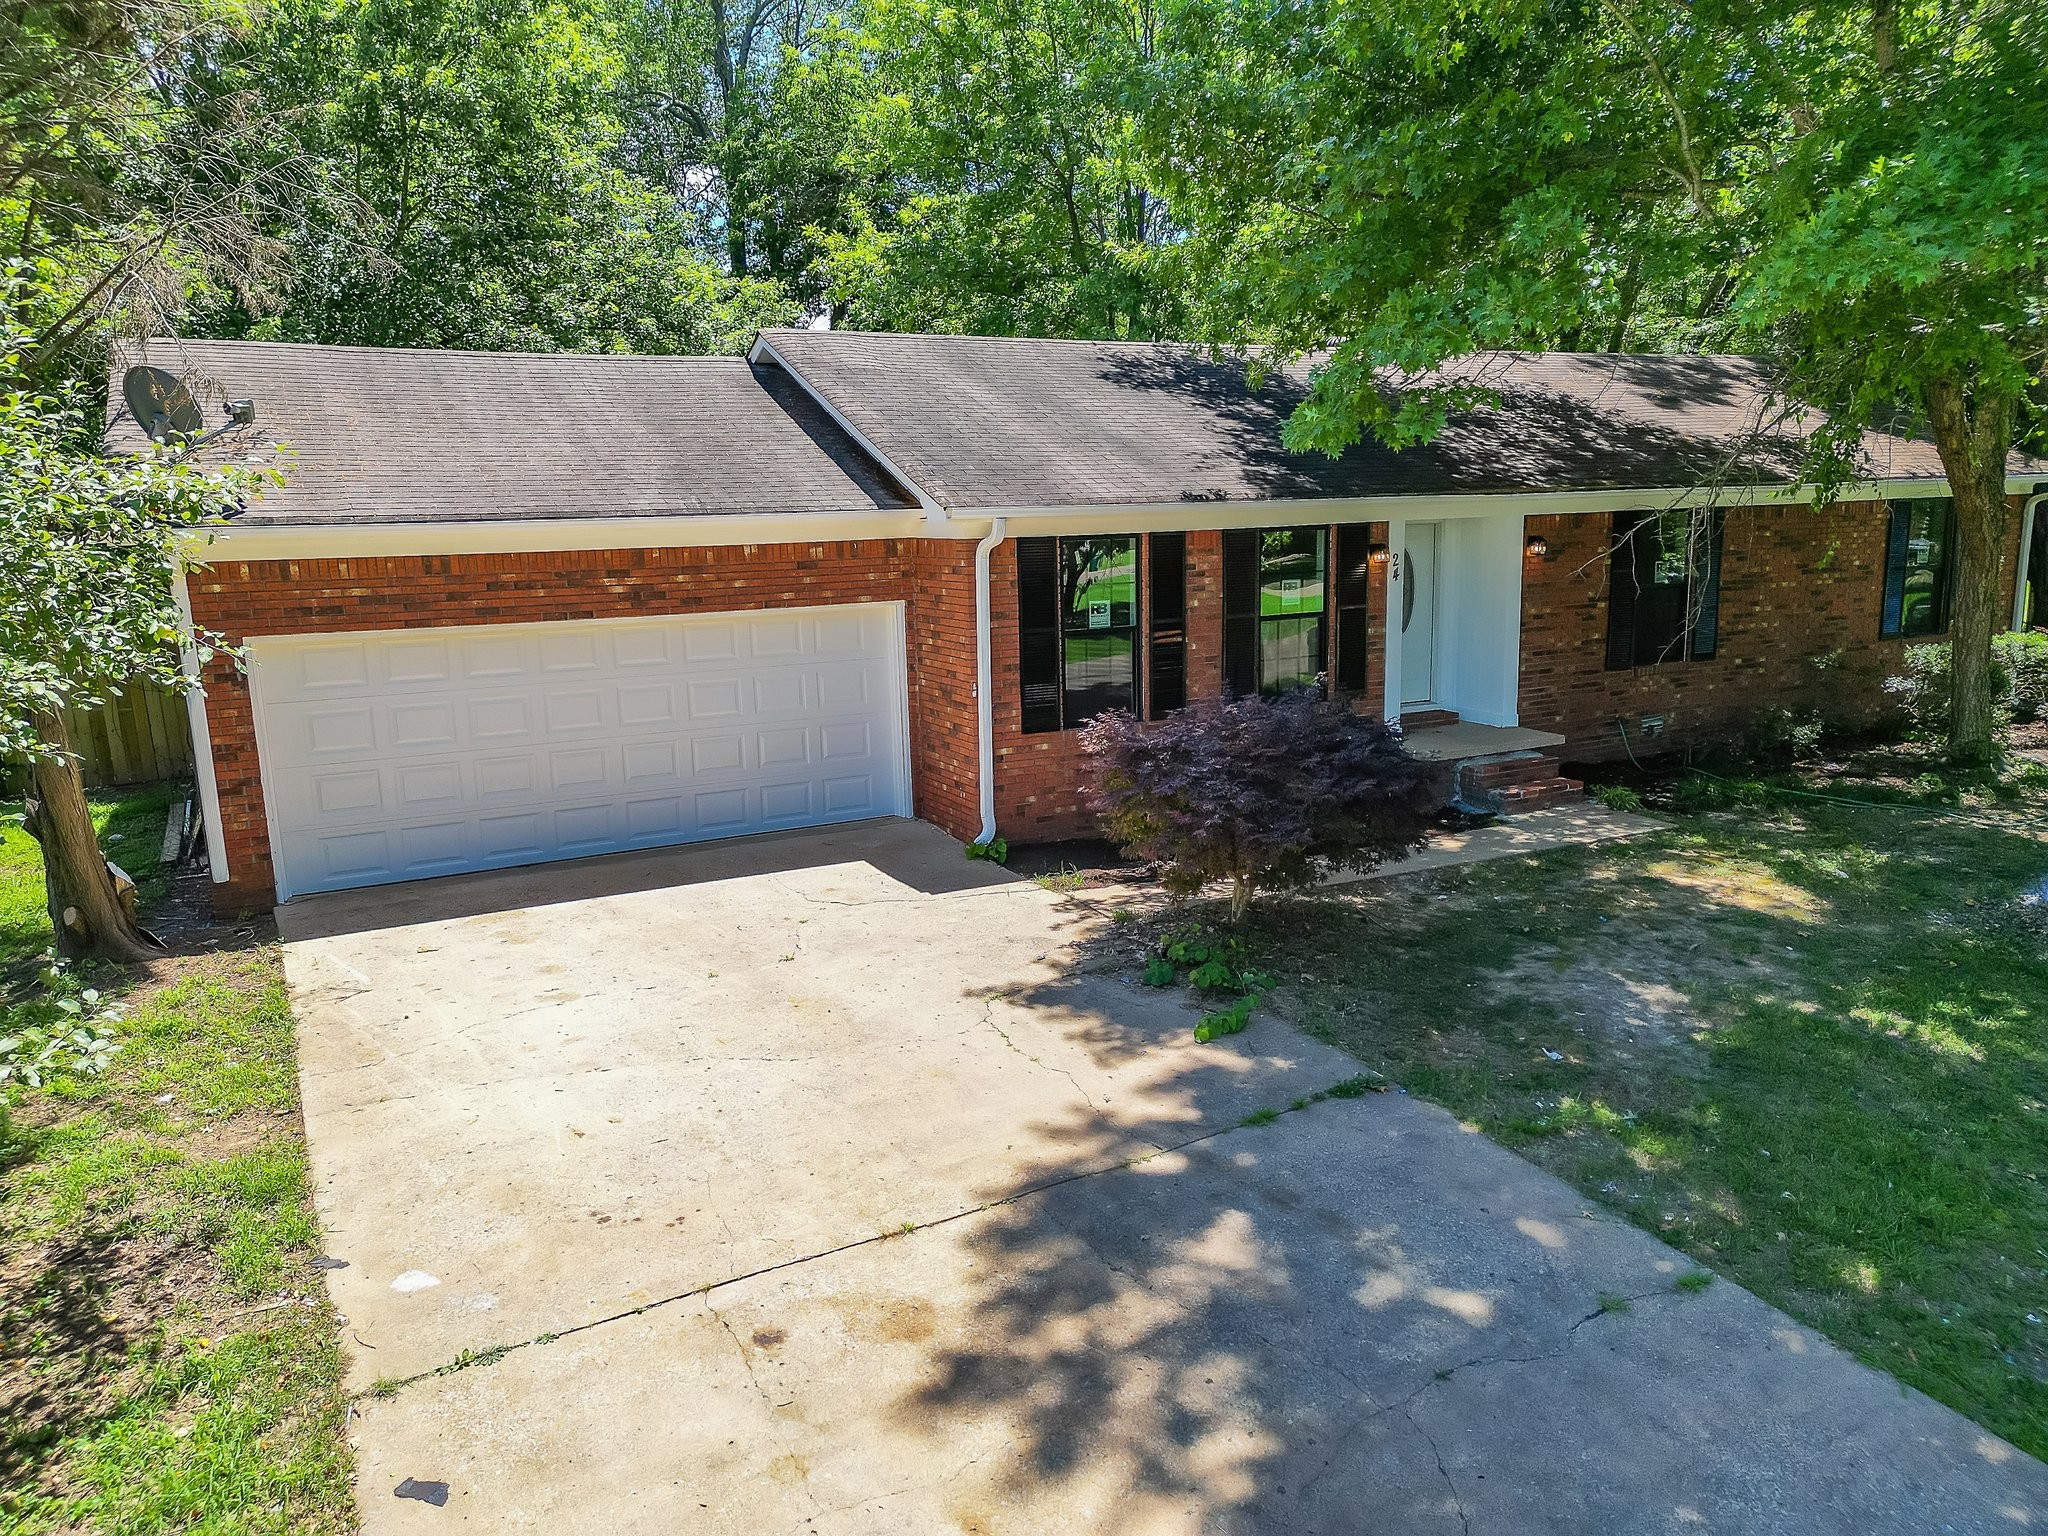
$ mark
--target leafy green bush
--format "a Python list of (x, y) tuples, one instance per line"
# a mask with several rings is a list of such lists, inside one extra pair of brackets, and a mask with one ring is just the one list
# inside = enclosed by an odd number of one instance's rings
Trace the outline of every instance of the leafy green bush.
[(1141, 978), (1143, 984), (1148, 987), (1160, 988), (1170, 985), (1177, 979), (1178, 973), (1177, 967), (1163, 956), (1153, 956), (1148, 961)]
[(1635, 789), (1622, 785), (1604, 785), (1596, 788), (1593, 793), (1600, 803), (1613, 810), (1628, 812), (1640, 811), (1644, 805), (1643, 797)]
[(1744, 733), (1743, 746), (1745, 755), (1752, 763), (1785, 764), (1812, 758), (1821, 748), (1826, 732), (1826, 722), (1818, 710), (1800, 710), (1779, 706), (1763, 711), (1751, 720)]
[(1995, 654), (2008, 679), (2007, 696), (2013, 719), (2029, 722), (2048, 710), (2048, 633), (2012, 633), (1997, 637), (1994, 643)]
[[(1885, 679), (1883, 689), (1895, 699), (1913, 734), (1923, 739), (1939, 739), (1946, 732), (1951, 688), (1951, 645), (1945, 641), (1909, 645), (1904, 654), (1904, 672)], [(2003, 648), (1995, 646), (1993, 658), (1993, 694), (2003, 704), (2010, 699), (2012, 683), (2004, 662)]]

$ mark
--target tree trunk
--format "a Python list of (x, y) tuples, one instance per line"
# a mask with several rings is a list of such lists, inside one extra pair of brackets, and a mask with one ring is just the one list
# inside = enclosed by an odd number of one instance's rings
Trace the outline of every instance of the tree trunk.
[(155, 955), (121, 899), (95, 836), (76, 757), (71, 754), (62, 716), (38, 714), (32, 721), (43, 743), (65, 749), (61, 755), (39, 755), (30, 765), (33, 810), (26, 827), (41, 845), (50, 914), (59, 954), (131, 962), (149, 959)]
[(1233, 927), (1240, 923), (1254, 895), (1254, 889), (1249, 875), (1239, 872), (1232, 875), (1232, 883), (1229, 922)]
[(1972, 391), (1964, 380), (1944, 377), (1927, 388), (1929, 414), (1953, 498), (1957, 558), (1952, 623), (1952, 677), (1947, 748), (1951, 759), (1966, 765), (1981, 765), (1995, 756), (1992, 640), (2003, 626), (2004, 569), (2013, 520), (2004, 484), (2015, 407), (2010, 395)]

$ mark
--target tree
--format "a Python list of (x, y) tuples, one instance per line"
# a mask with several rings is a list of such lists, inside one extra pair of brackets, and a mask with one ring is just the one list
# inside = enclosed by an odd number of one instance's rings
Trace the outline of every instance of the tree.
[(1173, 250), (1178, 231), (1147, 179), (1136, 136), (1135, 90), (1157, 49), (1157, 0), (876, 0), (864, 32), (878, 84), (855, 144), (873, 159), (861, 182), (872, 189), (852, 233), (828, 242), (833, 293), (852, 325), (995, 334), (1157, 338), (1185, 337), (1189, 318)]
[(1287, 433), (1292, 444), (1336, 450), (1366, 430), (1397, 446), (1431, 437), (1451, 409), (1485, 400), (1483, 385), (1392, 387), (1461, 353), (1496, 347), (1753, 350), (1772, 364), (1781, 405), (1809, 399), (1831, 412), (1831, 427), (1813, 440), (1809, 475), (1825, 495), (1853, 478), (1863, 429), (1924, 424), (1939, 448), (1955, 498), (1960, 551), (1949, 750), (1967, 760), (1990, 752), (1989, 658), (2011, 521), (2002, 486), (2012, 443), (2043, 440), (2042, 365), (2048, 341), (2048, 11), (2028, 0), (1884, 0), (1836, 7), (1799, 0), (1519, 0), (1479, 10), (1444, 0), (1314, 0), (1281, 8), (1250, 0), (1180, 0), (1151, 90), (1146, 143), (1206, 278), (1209, 330), (1250, 335), (1281, 355), (1332, 349)]
[[(26, 759), (31, 785), (29, 827), (42, 846), (49, 908), (60, 951), (129, 961), (149, 953), (100, 853), (63, 712), (96, 705), (137, 678), (171, 689), (193, 687), (179, 658), (182, 646), (202, 660), (219, 649), (216, 637), (190, 632), (174, 601), (172, 580), (177, 543), (192, 526), (233, 509), (265, 477), (243, 468), (200, 469), (167, 450), (132, 458), (106, 458), (93, 451), (99, 435), (79, 391), (38, 391), (21, 376), (28, 337), (10, 322), (13, 338), (0, 362), (0, 497), (0, 684), (0, 757)], [(12, 322), (22, 285), (17, 280), (6, 292)]]
[(838, 13), (797, 0), (612, 0), (625, 61), (617, 92), (618, 110), (625, 126), (621, 162), (646, 183), (663, 189), (699, 232), (700, 248), (734, 278), (770, 279), (805, 310), (815, 312), (826, 303), (819, 261), (823, 241), (848, 229), (859, 157), (848, 152), (870, 76)]
[(1336, 870), (1366, 870), (1423, 845), (1431, 817), (1444, 801), (1435, 769), (1407, 754), (1395, 733), (1382, 721), (1354, 712), (1347, 702), (1301, 693), (1275, 698), (1203, 699), (1150, 725), (1120, 711), (1101, 716), (1084, 728), (1080, 741), (1093, 778), (1091, 797), (1107, 831), (1129, 854), (1165, 861), (1168, 890), (1191, 895), (1215, 879), (1231, 884), (1230, 920), (1239, 921), (1257, 891), (1306, 887)]
[(246, 94), (210, 84), (218, 54), (247, 28), (233, 0), (26, 0), (0, 25), (0, 257), (27, 265), (38, 282), (11, 295), (10, 309), (28, 328), (19, 365), (41, 380), (100, 372), (98, 348), (110, 326), (158, 330), (196, 295), (234, 293), (252, 310), (265, 307), (272, 255), (259, 227), (269, 212), (293, 197), (300, 158), (287, 154), (254, 165), (245, 153), (259, 138)]

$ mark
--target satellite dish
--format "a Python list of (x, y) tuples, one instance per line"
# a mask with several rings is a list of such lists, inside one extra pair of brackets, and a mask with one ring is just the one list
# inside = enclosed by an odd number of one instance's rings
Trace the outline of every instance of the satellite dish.
[(152, 440), (162, 442), (175, 438), (191, 439), (203, 434), (204, 416), (200, 406), (187, 388), (176, 376), (161, 368), (139, 365), (128, 369), (124, 376), (123, 390), (125, 403), (137, 422)]

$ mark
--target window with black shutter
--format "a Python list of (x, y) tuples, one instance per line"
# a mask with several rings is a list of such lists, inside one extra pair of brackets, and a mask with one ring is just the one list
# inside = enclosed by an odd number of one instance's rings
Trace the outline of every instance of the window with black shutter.
[(1686, 659), (1707, 660), (1716, 655), (1724, 516), (1720, 509), (1673, 510), (1655, 513), (1636, 511), (1615, 513), (1610, 563), (1607, 668), (1616, 670)]
[(1028, 734), (1075, 728), (1112, 709), (1138, 709), (1138, 618), (1140, 583), (1138, 539), (1130, 535), (1097, 535), (1071, 539), (1027, 538), (1018, 540), (1019, 667), (1022, 728)]
[(1366, 524), (1340, 525), (1336, 533), (1334, 569), (1334, 604), (1336, 628), (1335, 682), (1338, 688), (1354, 693), (1366, 688), (1369, 639), (1370, 543)]
[(1953, 507), (1949, 498), (1925, 498), (1891, 503), (1881, 634), (1909, 637), (1944, 634), (1949, 627), (1953, 588)]
[(1150, 719), (1159, 719), (1186, 704), (1186, 535), (1181, 533), (1152, 534), (1147, 541), (1150, 609), (1149, 638)]
[(1231, 531), (1224, 534), (1224, 685), (1229, 695), (1278, 694), (1319, 686), (1326, 663), (1326, 617), (1330, 602), (1327, 528), (1309, 527)]

